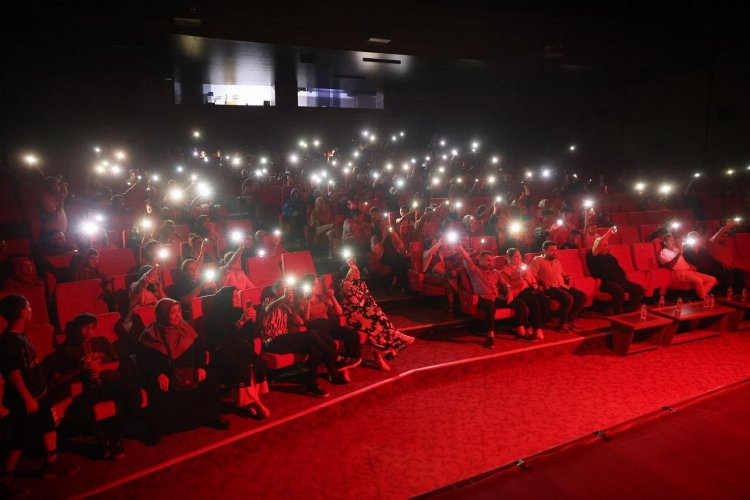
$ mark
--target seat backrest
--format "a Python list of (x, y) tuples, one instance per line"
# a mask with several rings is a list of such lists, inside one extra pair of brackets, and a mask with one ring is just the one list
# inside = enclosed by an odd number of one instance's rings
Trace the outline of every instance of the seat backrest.
[(299, 278), (307, 274), (317, 275), (313, 259), (310, 251), (304, 250), (306, 251), (292, 252), (281, 254), (282, 272), (285, 275), (291, 275)]
[(610, 253), (617, 261), (620, 266), (626, 271), (631, 271), (635, 270), (632, 259), (631, 250), (631, 245), (620, 244), (618, 245), (610, 245), (609, 247)]
[(121, 317), (120, 313), (116, 312), (107, 312), (109, 313), (96, 314), (97, 323), (96, 330), (96, 335), (104, 337), (111, 343), (113, 344), (119, 339), (115, 328)]
[(418, 272), (422, 273), (422, 259), (424, 250), (424, 246), (422, 241), (412, 241), (409, 246), (409, 250), (410, 254), (412, 269)]
[(55, 293), (55, 300), (58, 317), (58, 324), (62, 326), (67, 324), (67, 322), (77, 315), (83, 312), (88, 312), (94, 314), (98, 314), (108, 312), (108, 307), (104, 297), (104, 293), (101, 280), (95, 279), (66, 283), (58, 283)]
[(0, 291), (0, 298), (13, 294), (23, 295), (29, 303), (32, 309), (32, 321), (34, 325), (43, 324), (49, 324), (50, 322), (46, 299), (45, 289), (42, 287), (30, 287), (17, 290), (7, 291)]
[(505, 255), (495, 255), (493, 265), (495, 269), (501, 269), (507, 262), (507, 256)]
[(750, 257), (750, 233), (739, 233), (734, 235), (734, 240), (736, 255), (743, 258), (747, 258)]
[(632, 252), (635, 268), (643, 271), (656, 269), (661, 267), (656, 256), (654, 245), (650, 242), (646, 242), (644, 243), (636, 243), (632, 245)]
[(190, 318), (194, 323), (201, 321), (202, 318), (210, 315), (213, 305), (213, 300), (216, 295), (208, 295), (204, 296), (195, 297), (191, 300), (190, 307)]
[(28, 327), (25, 332), (26, 335), (35, 347), (40, 360), (42, 360), (55, 351), (54, 326), (50, 324), (40, 324)]
[(648, 241), (648, 237), (663, 225), (660, 224), (643, 224), (639, 226), (640, 241)]
[(132, 314), (134, 316), (139, 316), (141, 324), (145, 327), (147, 327), (155, 321), (155, 305), (146, 305), (148, 306), (143, 306), (133, 309)]
[(616, 235), (618, 236), (621, 244), (631, 244), (641, 242), (640, 235), (638, 230), (638, 226), (628, 225), (624, 225), (622, 226), (618, 226)]
[(624, 212), (617, 212), (609, 214), (613, 223), (618, 226), (622, 226), (629, 225), (629, 221), (628, 214)]
[(244, 307), (244, 305), (248, 300), (252, 300), (252, 301), (255, 306), (259, 306), (261, 303), (261, 298), (266, 287), (260, 286), (256, 287), (250, 288), (240, 291), (240, 295), (242, 307)]
[(66, 270), (70, 267), (72, 260), (73, 254), (67, 254), (65, 255), (61, 255), (47, 256), (45, 260), (51, 267), (57, 270)]
[(473, 288), (468, 273), (465, 268), (460, 268), (458, 271), (458, 281), (460, 289), (473, 294)]
[(257, 286), (263, 286), (272, 284), (281, 279), (282, 274), (280, 264), (282, 258), (278, 255), (273, 256), (251, 257), (246, 260), (247, 275), (251, 282)]
[(135, 257), (131, 248), (123, 248), (125, 249), (107, 250), (103, 250), (99, 252), (99, 270), (108, 276), (124, 275), (133, 271), (136, 265)]
[(586, 276), (580, 259), (578, 249), (571, 249), (569, 250), (558, 250), (557, 257), (561, 264), (564, 272), (570, 274), (575, 278), (581, 278)]
[(529, 253), (524, 254), (524, 263), (529, 264), (530, 264), (533, 259), (537, 256), (541, 254), (537, 252), (531, 252)]

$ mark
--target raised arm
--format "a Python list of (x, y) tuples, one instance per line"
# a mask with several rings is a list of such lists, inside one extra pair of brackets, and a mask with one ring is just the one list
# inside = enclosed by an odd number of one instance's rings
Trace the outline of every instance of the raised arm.
[(608, 240), (612, 234), (617, 231), (613, 228), (615, 227), (610, 227), (604, 235), (600, 237), (595, 239), (592, 249), (592, 254), (596, 256), (599, 252), (599, 250), (601, 243)]
[(443, 243), (443, 238), (440, 238), (431, 248), (425, 251), (423, 255), (422, 272), (427, 272), (430, 263), (433, 257)]

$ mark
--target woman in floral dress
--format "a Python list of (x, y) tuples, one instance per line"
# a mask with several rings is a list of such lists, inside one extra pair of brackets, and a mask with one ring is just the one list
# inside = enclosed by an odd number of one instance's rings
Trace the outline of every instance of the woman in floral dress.
[(379, 369), (386, 371), (390, 369), (386, 361), (394, 358), (396, 354), (413, 342), (416, 338), (403, 334), (398, 331), (372, 297), (366, 284), (360, 277), (359, 270), (354, 259), (348, 259), (347, 264), (349, 268), (341, 284), (343, 316), (346, 318), (347, 326), (367, 334), (369, 342), (372, 347), (376, 364)]

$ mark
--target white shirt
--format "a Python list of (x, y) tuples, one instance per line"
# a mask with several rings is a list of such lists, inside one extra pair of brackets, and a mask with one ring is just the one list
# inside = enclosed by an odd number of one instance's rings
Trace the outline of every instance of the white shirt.
[[(665, 247), (661, 251), (659, 255), (660, 261), (662, 265), (664, 265), (672, 261), (678, 253)], [(690, 270), (691, 268), (688, 262), (687, 262), (681, 253), (674, 266), (673, 265), (672, 270), (677, 271)]]

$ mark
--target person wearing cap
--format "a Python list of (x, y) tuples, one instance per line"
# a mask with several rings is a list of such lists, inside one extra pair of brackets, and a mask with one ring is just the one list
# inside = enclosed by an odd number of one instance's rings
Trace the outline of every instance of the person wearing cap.
[[(625, 312), (634, 312), (640, 307), (643, 296), (645, 292), (642, 286), (627, 279), (625, 271), (619, 264), (616, 258), (610, 254), (608, 238), (617, 230), (611, 227), (604, 235), (596, 239), (593, 246), (586, 254), (587, 263), (591, 276), (601, 280), (600, 290), (613, 296), (612, 304), (616, 315)], [(629, 298), (626, 304), (625, 299), (626, 292)]]

